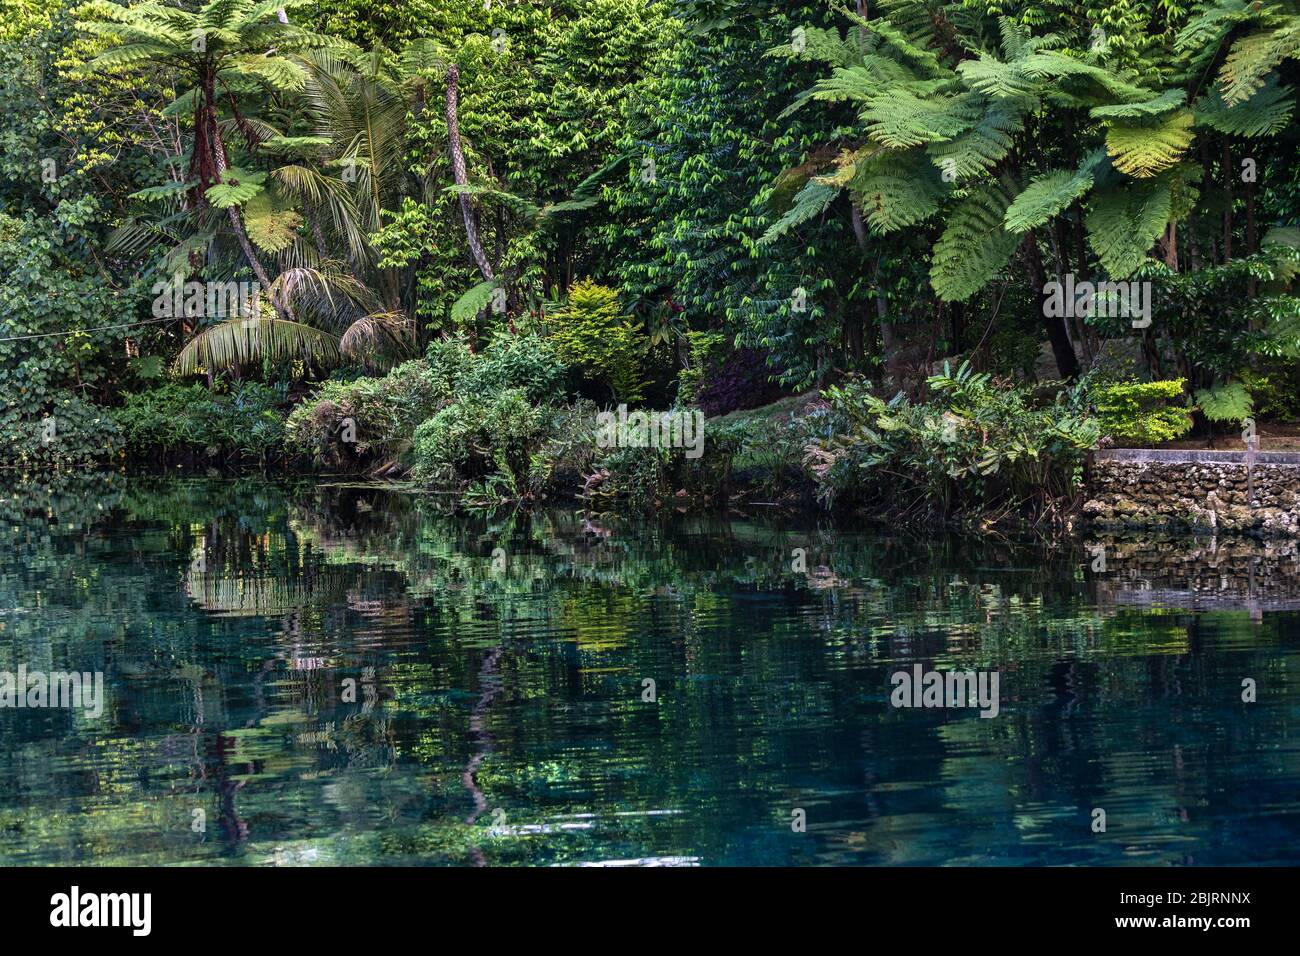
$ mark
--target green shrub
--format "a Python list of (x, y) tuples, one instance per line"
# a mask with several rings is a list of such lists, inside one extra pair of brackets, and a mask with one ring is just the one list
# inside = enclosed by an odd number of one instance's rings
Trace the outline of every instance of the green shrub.
[[(721, 503), (729, 490), (733, 459), (740, 445), (737, 434), (727, 430), (711, 430), (704, 421), (698, 455), (683, 447), (614, 447), (598, 451), (593, 460), (591, 474), (593, 479), (584, 490), (591, 500), (609, 502), (616, 500), (632, 510), (645, 510), (658, 505), (677, 501), (683, 504)], [(689, 415), (691, 411), (678, 408), (676, 412)]]
[(444, 396), (451, 397), (457, 393), (460, 383), (469, 373), (477, 357), (472, 353), (466, 340), (462, 335), (434, 340), (426, 349), (426, 358), (429, 368), (429, 376), (434, 385)]
[(444, 407), (415, 430), (412, 453), (412, 476), (420, 481), (450, 487), (478, 486), (476, 490), (487, 496), (520, 498), (536, 496), (544, 490), (534, 482), (539, 471), (534, 457), (550, 434), (550, 412), (534, 405), (522, 389), (508, 389), (482, 399), (470, 396)]
[(293, 408), (285, 425), (285, 440), (290, 453), (305, 456), (332, 467), (386, 466), (404, 459), (416, 427), (450, 399), (452, 384), (443, 368), (436, 370), (425, 360), (412, 360), (398, 366), (383, 377), (325, 382), (313, 397)]
[(1257, 415), (1276, 421), (1293, 422), (1300, 418), (1300, 371), (1293, 364), (1275, 360), (1261, 359), (1259, 369), (1244, 369), (1241, 373), (1243, 384), (1252, 396)]
[(26, 470), (34, 467), (60, 469), (107, 462), (118, 455), (122, 448), (122, 436), (112, 410), (93, 405), (73, 394), (65, 394), (55, 400), (51, 409), (39, 417), (31, 419), (11, 437), (6, 462)]
[(1147, 382), (1124, 382), (1102, 385), (1091, 390), (1091, 399), (1103, 434), (1118, 440), (1153, 444), (1176, 439), (1191, 430), (1192, 422), (1186, 406), (1164, 404), (1182, 399), (1185, 379), (1181, 379)]
[(568, 368), (552, 343), (535, 334), (526, 333), (515, 335), (497, 335), (483, 352), (464, 368), (458, 391), (472, 395), (490, 395), (510, 389), (521, 389), (533, 403), (552, 403), (563, 397)]
[(562, 359), (569, 364), (580, 368), (586, 376), (609, 389), (615, 399), (627, 402), (640, 401), (645, 384), (642, 366), (648, 344), (646, 336), (620, 308), (616, 290), (583, 279), (571, 286), (567, 303), (551, 312), (548, 318), (550, 337)]
[(588, 477), (593, 473), (600, 450), (596, 445), (595, 425), (598, 408), (589, 401), (581, 400), (572, 404), (557, 407), (551, 414), (549, 435), (535, 459), (534, 483), (555, 493), (573, 495), (581, 493)]
[(930, 401), (914, 404), (901, 394), (888, 401), (873, 394), (868, 383), (858, 380), (825, 390), (826, 405), (804, 419), (807, 437), (805, 463), (816, 483), (818, 497), (826, 503), (859, 501), (871, 498), (899, 514), (926, 512), (943, 517), (960, 511), (992, 520), (1017, 514), (1035, 518), (1054, 513), (1059, 502), (1073, 495), (1080, 483), (1085, 455), (1101, 435), (1096, 421), (1086, 415), (1079, 392), (1063, 393), (1050, 403), (1036, 404), (1030, 388), (998, 384), (986, 373), (973, 373), (966, 362), (953, 374), (949, 369), (928, 379)]
[(283, 439), (285, 389), (252, 382), (235, 384), (228, 393), (215, 392), (198, 383), (186, 384), (172, 381), (146, 391), (125, 394), (123, 407), (114, 411), (114, 415), (130, 453), (137, 457), (176, 456), (228, 459), (234, 457), (263, 460), (279, 448)]
[(710, 426), (709, 440), (735, 449), (731, 464), (735, 479), (769, 499), (797, 496), (807, 491), (807, 477), (802, 466), (805, 439), (802, 423), (789, 416), (774, 419), (765, 415), (742, 416)]
[(729, 341), (723, 333), (704, 331), (691, 331), (687, 333), (688, 349), (688, 365), (678, 373), (677, 403), (686, 407), (697, 403), (708, 371), (723, 357), (727, 354)]

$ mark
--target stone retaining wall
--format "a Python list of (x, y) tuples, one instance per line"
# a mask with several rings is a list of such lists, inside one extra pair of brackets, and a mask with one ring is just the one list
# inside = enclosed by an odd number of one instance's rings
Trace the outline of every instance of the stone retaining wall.
[(1280, 452), (1174, 451), (1112, 449), (1096, 452), (1087, 468), (1084, 513), (1094, 527), (1104, 529), (1133, 528), (1214, 533), (1218, 532), (1300, 537), (1300, 453)]

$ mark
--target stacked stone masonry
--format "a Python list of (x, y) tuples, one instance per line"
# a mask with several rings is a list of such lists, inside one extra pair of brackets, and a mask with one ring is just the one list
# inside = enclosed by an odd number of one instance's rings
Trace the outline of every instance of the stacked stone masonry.
[(1098, 452), (1088, 466), (1084, 513), (1094, 527), (1101, 529), (1137, 528), (1208, 533), (1243, 533), (1264, 536), (1300, 537), (1300, 453), (1261, 453), (1251, 456), (1241, 452), (1168, 452), (1113, 450)]

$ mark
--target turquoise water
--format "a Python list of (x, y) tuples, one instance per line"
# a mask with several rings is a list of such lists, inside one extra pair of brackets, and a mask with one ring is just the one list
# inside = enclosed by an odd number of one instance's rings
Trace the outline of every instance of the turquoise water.
[[(1300, 863), (1300, 757), (1291, 731), (1300, 714), (1300, 619), (1275, 588), (1263, 605), (1226, 587), (1192, 611), (1165, 582), (1157, 593), (1091, 573), (1085, 544), (1057, 547), (745, 516), (630, 521), (572, 510), (447, 517), (434, 497), (331, 484), (88, 476), (6, 485), (0, 505), (0, 669), (102, 671), (106, 702), (99, 718), (74, 708), (0, 709), (0, 862), (7, 864), (1100, 864)], [(890, 706), (890, 675), (913, 667), (998, 671), (1001, 709), (993, 719), (969, 709), (898, 709)], [(1256, 681), (1256, 702), (1241, 701), (1244, 678)], [(1093, 832), (1095, 808), (1105, 810), (1106, 832)]]

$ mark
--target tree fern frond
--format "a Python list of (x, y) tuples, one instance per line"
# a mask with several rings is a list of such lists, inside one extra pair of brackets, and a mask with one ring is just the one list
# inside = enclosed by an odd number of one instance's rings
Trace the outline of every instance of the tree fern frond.
[(805, 222), (822, 214), (842, 191), (841, 187), (830, 185), (818, 179), (810, 179), (796, 195), (790, 208), (764, 232), (757, 242), (759, 248), (769, 246), (790, 231)]
[(1276, 75), (1270, 75), (1263, 86), (1247, 99), (1229, 106), (1225, 103), (1219, 90), (1215, 88), (1197, 102), (1195, 109), (1196, 123), (1230, 135), (1246, 137), (1272, 136), (1286, 128), (1290, 121), (1295, 104), (1291, 88), (1280, 84)]
[(279, 92), (293, 92), (302, 89), (305, 83), (307, 74), (303, 67), (288, 58), (270, 55), (245, 54), (230, 58), (231, 68), (222, 70), (220, 74), (223, 78), (232, 73), (237, 75), (255, 78), (265, 83), (267, 87)]
[(83, 70), (88, 73), (110, 72), (138, 65), (160, 56), (164, 56), (171, 52), (170, 47), (154, 43), (142, 43), (138, 42), (119, 45), (107, 50), (90, 61)]
[(1122, 100), (1138, 101), (1152, 98), (1156, 95), (1150, 90), (1129, 81), (1108, 69), (1090, 64), (1060, 51), (1038, 51), (1028, 56), (1018, 63), (1018, 68), (1035, 79), (1057, 79), (1061, 80), (1082, 79), (1090, 81), (1112, 96)]
[(293, 209), (276, 208), (269, 192), (263, 191), (246, 203), (243, 208), (244, 226), (249, 237), (259, 248), (274, 255), (286, 249), (292, 244), (303, 221), (301, 215)]
[(1281, 25), (1273, 29), (1256, 32), (1235, 41), (1220, 71), (1219, 78), (1223, 100), (1230, 106), (1245, 100), (1263, 87), (1268, 74), (1286, 59), (1300, 58), (1300, 15), (1283, 18)]
[(973, 178), (993, 168), (1007, 156), (1014, 144), (1014, 137), (1023, 127), (1022, 101), (1000, 101), (988, 105), (981, 116), (970, 128), (948, 141), (932, 143), (926, 147), (933, 163), (957, 181)]
[(947, 191), (938, 173), (918, 149), (899, 153), (889, 152), (878, 153), (858, 163), (856, 174), (848, 187), (872, 230), (879, 234), (885, 234), (920, 222), (938, 211), (940, 201)]
[(488, 307), (498, 283), (494, 280), (485, 280), (472, 287), (460, 296), (452, 306), (450, 312), (450, 318), (453, 324), (460, 325), (472, 321), (477, 314)]
[(1116, 279), (1125, 279), (1136, 270), (1166, 228), (1172, 212), (1172, 199), (1170, 181), (1166, 176), (1144, 180), (1132, 180), (1093, 191), (1085, 221), (1089, 244), (1109, 276)]
[(1013, 63), (1006, 63), (982, 51), (978, 57), (966, 60), (957, 66), (957, 70), (969, 87), (992, 98), (1025, 98), (1033, 95), (1036, 84), (1034, 79), (1021, 72)]
[(1180, 53), (1190, 53), (1194, 51), (1207, 49), (1214, 50), (1237, 24), (1254, 19), (1255, 13), (1250, 8), (1253, 4), (1252, 0), (1218, 0), (1196, 10), (1178, 32), (1175, 41), (1175, 50)]
[(978, 97), (968, 93), (952, 96), (920, 96), (914, 88), (895, 87), (871, 99), (861, 115), (872, 138), (893, 149), (903, 149), (932, 142), (950, 140), (970, 128), (980, 116)]
[(205, 193), (209, 202), (218, 209), (224, 209), (247, 202), (262, 191), (266, 173), (249, 171), (232, 167), (222, 171), (222, 181), (208, 188)]
[(946, 301), (963, 301), (982, 289), (1009, 261), (1019, 242), (1019, 237), (1004, 228), (1004, 220), (1011, 201), (1011, 192), (1003, 183), (989, 183), (974, 190), (952, 212), (942, 235), (934, 247), (930, 274), (931, 284), (940, 299)]
[(1104, 160), (1105, 152), (1098, 150), (1089, 156), (1078, 170), (1053, 171), (1038, 177), (1014, 199), (1006, 211), (1005, 224), (1009, 231), (1020, 234), (1046, 223), (1077, 200), (1086, 195), (1094, 183), (1093, 170)]
[(1158, 96), (1148, 100), (1095, 107), (1089, 112), (1093, 118), (1106, 120), (1136, 118), (1160, 116), (1182, 106), (1186, 99), (1186, 92), (1181, 89), (1168, 89)]
[(1138, 178), (1149, 178), (1175, 165), (1194, 139), (1193, 125), (1194, 117), (1190, 110), (1182, 109), (1175, 113), (1159, 119), (1114, 122), (1107, 130), (1107, 149), (1117, 170)]

